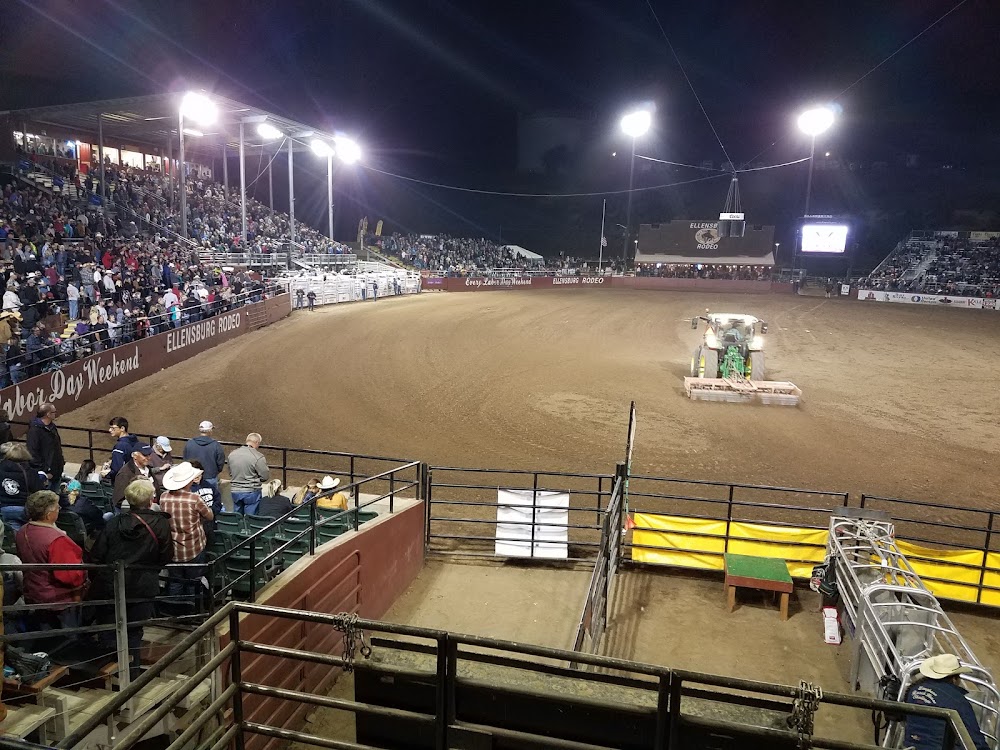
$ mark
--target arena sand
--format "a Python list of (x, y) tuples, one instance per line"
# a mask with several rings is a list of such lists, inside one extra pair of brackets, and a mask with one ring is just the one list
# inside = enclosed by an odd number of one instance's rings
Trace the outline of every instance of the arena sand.
[[(808, 297), (678, 293), (574, 289), (453, 294), (438, 293), (301, 312), (59, 417), (61, 424), (104, 428), (110, 416), (126, 415), (137, 432), (191, 436), (202, 418), (215, 421), (219, 438), (239, 440), (249, 431), (260, 431), (268, 444), (391, 455), (445, 465), (610, 472), (623, 455), (629, 401), (636, 400), (639, 418), (634, 467), (635, 473), (859, 492), (996, 509), (997, 501), (986, 472), (996, 459), (1000, 387), (990, 366), (1000, 355), (1000, 315), (992, 312), (864, 303)], [(798, 409), (691, 402), (683, 395), (682, 380), (699, 337), (687, 321), (707, 309), (755, 314), (771, 325), (766, 344), (768, 378), (796, 382), (805, 395)]]

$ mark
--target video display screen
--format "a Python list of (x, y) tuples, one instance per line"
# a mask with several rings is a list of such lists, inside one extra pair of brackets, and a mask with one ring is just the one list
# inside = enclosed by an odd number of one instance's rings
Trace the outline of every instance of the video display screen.
[(846, 253), (848, 231), (849, 226), (841, 224), (805, 224), (802, 228), (802, 239), (800, 253), (805, 254), (829, 254), (834, 255)]

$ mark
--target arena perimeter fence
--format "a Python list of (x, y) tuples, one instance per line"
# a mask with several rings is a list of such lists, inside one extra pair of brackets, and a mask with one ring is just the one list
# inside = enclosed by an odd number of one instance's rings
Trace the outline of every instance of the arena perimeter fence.
[[(623, 543), (623, 552), (636, 562), (721, 572), (726, 552), (785, 558), (794, 577), (809, 578), (813, 566), (824, 562), (830, 512), (842, 507), (865, 507), (887, 511), (896, 524), (899, 546), (929, 588), (939, 598), (1000, 607), (1000, 542), (995, 511), (864, 494), (854, 498), (845, 492), (635, 475), (630, 475), (625, 486), (623, 511), (632, 521), (632, 530)], [(354, 509), (360, 509), (361, 488), (380, 497), (396, 497), (405, 485), (408, 495), (425, 501), (425, 545), (427, 552), (468, 557), (496, 558), (498, 489), (533, 490), (533, 500), (546, 491), (568, 492), (570, 497), (566, 530), (568, 545), (567, 561), (595, 564), (602, 546), (602, 527), (612, 499), (616, 474), (437, 466), (397, 458), (333, 451), (264, 446), (260, 449), (287, 487), (324, 474), (345, 478)], [(109, 455), (113, 442), (104, 430), (60, 426), (69, 460), (92, 459), (99, 464)], [(170, 437), (180, 455), (185, 438)], [(409, 466), (406, 480), (395, 468)], [(228, 450), (242, 443), (220, 441)], [(139, 435), (151, 443), (154, 436)], [(532, 502), (532, 516), (539, 506)], [(528, 558), (535, 557), (533, 544)]]

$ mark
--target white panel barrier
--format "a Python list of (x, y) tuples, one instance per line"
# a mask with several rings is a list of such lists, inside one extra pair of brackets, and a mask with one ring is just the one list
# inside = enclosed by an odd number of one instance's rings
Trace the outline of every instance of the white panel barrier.
[(329, 273), (288, 278), (277, 280), (286, 283), (289, 287), (290, 297), (293, 307), (299, 307), (297, 291), (301, 289), (305, 294), (302, 298), (301, 307), (308, 307), (308, 300), (306, 296), (311, 291), (316, 293), (315, 305), (327, 305), (345, 302), (377, 300), (399, 295), (420, 293), (421, 279), (419, 274), (404, 270), (384, 266), (379, 270), (363, 271), (352, 275)]

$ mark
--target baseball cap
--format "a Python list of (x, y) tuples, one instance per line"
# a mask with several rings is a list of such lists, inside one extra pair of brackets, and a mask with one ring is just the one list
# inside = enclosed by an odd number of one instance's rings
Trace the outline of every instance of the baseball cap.
[(149, 445), (140, 445), (134, 449), (134, 452), (138, 452), (145, 456), (149, 456), (152, 455), (153, 451), (152, 447)]
[(212, 422), (207, 420), (205, 420), (199, 423), (199, 431), (210, 431), (214, 429), (214, 426)]
[(161, 447), (164, 452), (171, 452), (172, 448), (168, 438), (165, 436), (158, 436), (156, 439), (156, 443)]

